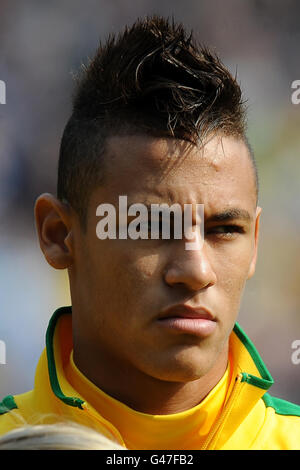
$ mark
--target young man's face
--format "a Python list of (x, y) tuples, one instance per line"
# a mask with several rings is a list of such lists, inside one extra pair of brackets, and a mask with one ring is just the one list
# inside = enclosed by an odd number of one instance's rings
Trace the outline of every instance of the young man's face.
[[(202, 149), (181, 140), (143, 136), (111, 137), (107, 142), (105, 182), (93, 192), (89, 203), (86, 232), (82, 231), (79, 224), (74, 224), (72, 237), (74, 249), (73, 265), (69, 269), (72, 299), (75, 344), (85, 345), (96, 355), (115, 358), (119, 364), (129, 366), (158, 379), (182, 382), (194, 380), (208, 373), (226, 349), (227, 341), (236, 320), (246, 280), (253, 275), (256, 261), (259, 216), (262, 209), (256, 207), (255, 179), (247, 148), (243, 141), (232, 137), (212, 137)], [(96, 226), (99, 220), (95, 212), (100, 203), (111, 203), (118, 210), (120, 195), (127, 195), (129, 206), (134, 203), (181, 204), (204, 204), (204, 244), (200, 250), (186, 250), (186, 239), (135, 240), (128, 238), (99, 240), (96, 234)], [(214, 325), (203, 332), (179, 329), (160, 319), (164, 309), (177, 304), (186, 304), (193, 307), (204, 307), (212, 313)], [(238, 218), (216, 222), (209, 221), (213, 216), (230, 209), (240, 209), (249, 213), (249, 220)], [(239, 226), (236, 232), (232, 225)]]

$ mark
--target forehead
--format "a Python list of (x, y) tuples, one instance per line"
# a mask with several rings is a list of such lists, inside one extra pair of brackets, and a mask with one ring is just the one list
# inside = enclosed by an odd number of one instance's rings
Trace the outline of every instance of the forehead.
[(242, 140), (233, 137), (215, 136), (211, 138), (203, 145), (195, 145), (182, 140), (170, 138), (160, 138), (142, 135), (136, 136), (115, 136), (108, 139), (106, 154), (106, 182), (102, 190), (106, 192), (106, 196), (112, 199), (121, 195), (126, 195), (131, 203), (137, 202), (152, 203), (159, 202), (176, 203), (202, 203), (213, 207), (225, 202), (229, 205), (245, 204), (249, 206), (255, 205), (256, 199), (254, 175), (247, 147)]

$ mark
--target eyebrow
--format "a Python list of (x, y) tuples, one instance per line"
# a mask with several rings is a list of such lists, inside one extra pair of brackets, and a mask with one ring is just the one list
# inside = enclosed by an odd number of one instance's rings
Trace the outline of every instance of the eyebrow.
[[(248, 211), (244, 209), (240, 208), (232, 207), (234, 208), (229, 208), (221, 212), (213, 214), (205, 219), (206, 222), (223, 222), (237, 220), (241, 220), (248, 223), (252, 221), (252, 217)], [(149, 212), (151, 212), (151, 206), (152, 204), (156, 204), (160, 205), (161, 203), (162, 202), (148, 204), (150, 203), (144, 201), (143, 205), (144, 204)], [(160, 215), (161, 218), (161, 212), (159, 215)]]
[(252, 219), (252, 217), (248, 211), (244, 209), (236, 208), (231, 208), (222, 212), (214, 214), (207, 218), (206, 221), (209, 222), (231, 221), (237, 219), (242, 220), (246, 222), (250, 222)]

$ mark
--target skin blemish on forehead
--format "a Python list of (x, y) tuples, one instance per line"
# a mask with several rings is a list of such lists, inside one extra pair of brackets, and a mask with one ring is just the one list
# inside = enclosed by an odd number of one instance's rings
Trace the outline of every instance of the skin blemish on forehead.
[[(240, 140), (234, 137), (226, 137), (220, 136), (208, 139), (201, 144), (195, 145), (190, 142), (178, 139), (170, 138), (155, 138), (151, 136), (139, 135), (128, 136), (113, 136), (108, 139), (107, 144), (107, 155), (108, 167), (112, 172), (115, 159), (115, 155), (120, 153), (120, 141), (124, 150), (124, 156), (121, 161), (118, 158), (118, 165), (120, 173), (128, 172), (129, 169), (132, 177), (132, 170), (136, 173), (137, 177), (143, 171), (145, 177), (149, 179), (154, 172), (158, 181), (163, 181), (168, 177), (177, 173), (184, 183), (187, 177), (191, 180), (199, 179), (199, 165), (201, 165), (201, 171), (205, 177), (207, 171), (214, 171), (218, 173), (225, 169), (229, 170), (233, 159), (247, 160), (248, 158), (246, 145), (243, 153), (246, 155), (241, 155)], [(139, 153), (139, 160), (135, 162), (135, 168), (130, 168), (130, 160), (137, 160), (133, 157)], [(189, 171), (187, 176), (187, 166), (189, 166)]]

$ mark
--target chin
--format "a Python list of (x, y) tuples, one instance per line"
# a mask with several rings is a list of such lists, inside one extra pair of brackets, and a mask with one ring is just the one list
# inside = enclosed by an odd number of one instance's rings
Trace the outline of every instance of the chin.
[(184, 383), (191, 382), (199, 379), (207, 374), (208, 370), (192, 368), (190, 367), (185, 367), (177, 368), (173, 370), (163, 371), (157, 371), (154, 377), (160, 380), (169, 382)]
[(180, 382), (184, 383), (197, 380), (206, 375), (210, 371), (214, 364), (214, 358), (210, 358), (206, 355), (196, 354), (190, 355), (186, 354), (178, 354), (168, 360), (166, 359), (160, 362), (154, 370), (152, 369), (152, 376), (160, 380), (174, 382)]

